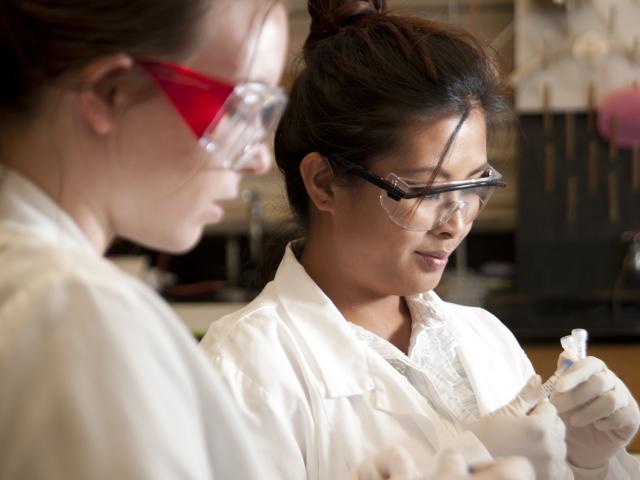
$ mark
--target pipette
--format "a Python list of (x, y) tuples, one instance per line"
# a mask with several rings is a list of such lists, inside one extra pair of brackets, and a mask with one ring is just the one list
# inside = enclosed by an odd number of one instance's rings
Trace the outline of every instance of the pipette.
[[(565, 336), (561, 338), (560, 343), (565, 351), (578, 359), (582, 359), (586, 356), (588, 333), (585, 329), (573, 329), (570, 336)], [(566, 358), (554, 373), (542, 386), (543, 389), (547, 397), (551, 394), (559, 378), (573, 363), (573, 361)]]
[(568, 359), (565, 359), (558, 369), (555, 371), (549, 379), (542, 384), (542, 388), (548, 398), (551, 394), (559, 378), (574, 362)]

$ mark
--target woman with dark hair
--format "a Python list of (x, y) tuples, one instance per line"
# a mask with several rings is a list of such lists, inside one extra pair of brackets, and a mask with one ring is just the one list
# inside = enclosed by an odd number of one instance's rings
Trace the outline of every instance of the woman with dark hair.
[(0, 6), (0, 56), (3, 66), (0, 82), (0, 479), (175, 479), (260, 478), (261, 462), (224, 386), (178, 318), (153, 290), (117, 269), (101, 255), (118, 235), (153, 248), (177, 252), (193, 247), (206, 224), (218, 222), (222, 215), (221, 201), (235, 196), (241, 175), (264, 173), (271, 159), (264, 141), (284, 108), (284, 93), (276, 86), (284, 61), (287, 37), (287, 11), (278, 2), (229, 0), (88, 0), (79, 1), (3, 0)]
[(471, 462), (515, 454), (527, 456), (540, 479), (589, 478), (637, 478), (638, 466), (623, 450), (638, 428), (638, 407), (626, 388), (601, 362), (577, 361), (566, 374), (562, 389), (551, 397), (558, 409), (545, 400), (538, 376), (512, 334), (493, 316), (484, 310), (443, 302), (434, 292), (450, 255), (461, 242), (495, 189), (504, 186), (501, 175), (487, 161), (487, 133), (509, 113), (495, 63), (472, 36), (440, 23), (387, 12), (384, 1), (314, 0), (308, 2), (312, 23), (304, 51), (305, 66), (294, 83), (289, 104), (275, 135), (275, 152), (293, 212), (306, 230), (305, 238), (290, 243), (274, 279), (250, 305), (212, 324), (202, 343), (217, 370), (221, 371), (273, 463), (274, 478), (337, 478), (370, 452), (389, 445), (405, 446), (423, 472), (430, 472), (440, 451), (453, 445)]

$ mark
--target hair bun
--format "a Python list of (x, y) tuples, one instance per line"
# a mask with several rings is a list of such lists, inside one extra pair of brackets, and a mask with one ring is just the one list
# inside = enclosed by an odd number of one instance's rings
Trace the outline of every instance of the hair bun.
[(344, 27), (352, 25), (362, 18), (372, 15), (384, 13), (387, 9), (386, 0), (308, 0), (308, 10), (311, 17), (311, 22), (310, 33), (305, 44), (304, 49), (305, 57), (313, 48), (314, 44), (323, 39), (332, 36)]

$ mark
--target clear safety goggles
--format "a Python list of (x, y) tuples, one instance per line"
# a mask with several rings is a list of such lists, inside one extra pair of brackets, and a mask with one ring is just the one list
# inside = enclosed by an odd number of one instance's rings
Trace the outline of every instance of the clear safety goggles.
[(360, 165), (341, 163), (347, 173), (355, 175), (381, 188), (380, 204), (391, 220), (403, 229), (424, 232), (429, 231), (447, 223), (454, 214), (459, 214), (464, 223), (469, 223), (475, 220), (490, 198), (496, 188), (506, 186), (500, 173), (489, 165), (478, 178), (442, 183), (427, 184), (400, 177), (392, 172), (384, 178), (374, 174)]
[(282, 89), (257, 82), (248, 82), (235, 85), (223, 82), (207, 76), (181, 65), (159, 60), (137, 59), (136, 61), (155, 82), (164, 93), (198, 139), (201, 146), (215, 158), (221, 168), (237, 170), (242, 169), (253, 157), (257, 148), (263, 144), (275, 129), (286, 105), (287, 97)]

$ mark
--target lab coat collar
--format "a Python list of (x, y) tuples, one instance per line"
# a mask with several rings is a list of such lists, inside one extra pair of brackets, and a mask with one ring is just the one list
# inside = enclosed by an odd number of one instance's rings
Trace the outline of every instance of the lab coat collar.
[(430, 418), (431, 408), (425, 398), (410, 393), (414, 388), (406, 380), (406, 390), (389, 387), (398, 381), (398, 374), (385, 359), (358, 339), (354, 330), (332, 302), (309, 276), (297, 259), (293, 250), (301, 244), (299, 240), (288, 245), (274, 280), (275, 293), (291, 325), (298, 331), (304, 346), (310, 350), (317, 365), (318, 388), (329, 398), (358, 395), (371, 392), (374, 408), (396, 415), (402, 415), (411, 419), (424, 434), (435, 450), (440, 445), (436, 427)]
[(359, 341), (343, 316), (333, 303), (307, 273), (297, 259), (292, 249), (292, 244), (288, 244), (284, 257), (277, 271), (274, 281), (276, 293), (291, 323), (299, 332), (302, 338), (312, 353), (318, 368), (318, 377), (323, 384), (325, 396), (331, 398), (361, 394), (376, 388), (370, 368), (366, 346)]
[(412, 330), (409, 349), (409, 357), (412, 357), (418, 335), (424, 330), (430, 327), (443, 326), (447, 325), (451, 331), (453, 328), (453, 323), (444, 303), (440, 297), (433, 291), (426, 292), (406, 297), (405, 297), (412, 319)]
[(20, 235), (27, 235), (31, 238), (36, 238), (48, 243), (79, 249), (86, 253), (98, 255), (95, 249), (73, 219), (46, 194), (33, 183), (15, 171), (6, 167), (0, 167), (0, 227)]
[[(392, 365), (416, 387), (424, 396), (429, 397), (442, 414), (466, 425), (478, 419), (478, 410), (475, 398), (468, 394), (475, 388), (468, 376), (468, 369), (462, 356), (464, 352), (462, 346), (468, 345), (464, 331), (448, 305), (433, 290), (419, 294), (405, 297), (412, 319), (412, 330), (408, 355), (398, 349), (389, 342), (358, 326), (353, 326), (358, 336)], [(457, 376), (455, 360), (450, 357), (453, 351), (464, 371)], [(462, 383), (448, 384), (448, 380), (460, 378)]]

